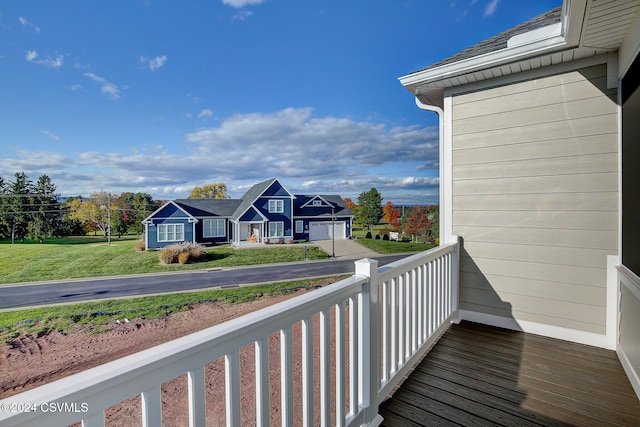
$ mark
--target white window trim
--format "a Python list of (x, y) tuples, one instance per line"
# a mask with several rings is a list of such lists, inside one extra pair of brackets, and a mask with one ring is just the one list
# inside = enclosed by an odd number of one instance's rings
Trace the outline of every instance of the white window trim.
[(269, 202), (268, 209), (269, 213), (284, 213), (284, 200), (280, 199), (277, 199), (273, 200), (269, 200)]
[[(203, 237), (207, 238), (226, 237), (226, 232), (225, 225), (226, 221), (223, 219), (203, 219)], [(211, 224), (209, 228), (209, 234), (207, 234), (205, 223), (209, 223)], [(210, 233), (214, 230), (217, 231), (221, 230), (221, 234), (219, 233)], [(222, 223), (222, 226), (220, 227), (219, 223)]]
[[(284, 237), (284, 222), (280, 221), (275, 221), (273, 222), (269, 222), (268, 230), (270, 239), (271, 238)], [(278, 232), (278, 228), (281, 228), (281, 233), (279, 234), (272, 234), (272, 226), (274, 226), (276, 233)], [(280, 227), (277, 227), (279, 223)]]
[[(157, 242), (175, 242), (184, 241), (184, 224), (173, 224), (158, 224), (157, 229)], [(172, 227), (174, 229), (172, 233), (174, 237), (173, 239), (168, 238), (170, 233), (168, 229)], [(167, 239), (161, 239), (161, 234), (167, 235)], [(161, 229), (165, 229), (164, 233), (161, 232)]]
[(295, 223), (295, 232), (299, 234), (304, 232), (304, 221), (300, 220), (296, 220)]

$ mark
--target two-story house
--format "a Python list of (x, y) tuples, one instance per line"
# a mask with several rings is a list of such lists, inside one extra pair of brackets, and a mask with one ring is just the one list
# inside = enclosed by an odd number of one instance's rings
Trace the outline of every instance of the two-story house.
[(280, 243), (303, 240), (308, 241), (334, 239), (345, 239), (350, 237), (353, 215), (342, 198), (337, 195), (294, 195), (283, 186), (278, 179), (274, 178), (252, 186), (240, 199), (179, 199), (167, 202), (143, 221), (145, 225), (145, 248), (161, 248), (167, 245), (184, 242), (206, 244), (229, 243), (239, 244), (246, 243)]

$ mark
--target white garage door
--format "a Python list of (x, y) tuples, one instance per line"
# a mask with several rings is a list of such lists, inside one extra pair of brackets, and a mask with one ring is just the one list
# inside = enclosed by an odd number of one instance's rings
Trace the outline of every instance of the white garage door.
[[(309, 238), (311, 241), (320, 240), (328, 240), (332, 239), (332, 222), (310, 222), (310, 231)], [(335, 231), (335, 239), (346, 239), (346, 223), (343, 221), (336, 221), (333, 228)]]

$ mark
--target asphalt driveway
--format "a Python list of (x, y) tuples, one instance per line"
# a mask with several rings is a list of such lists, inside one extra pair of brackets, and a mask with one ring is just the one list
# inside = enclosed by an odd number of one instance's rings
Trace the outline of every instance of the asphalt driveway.
[(353, 240), (343, 239), (339, 239), (334, 241), (332, 240), (314, 241), (313, 244), (317, 245), (322, 250), (331, 256), (335, 251), (335, 257), (338, 259), (351, 259), (374, 258), (379, 257), (380, 254), (365, 247)]

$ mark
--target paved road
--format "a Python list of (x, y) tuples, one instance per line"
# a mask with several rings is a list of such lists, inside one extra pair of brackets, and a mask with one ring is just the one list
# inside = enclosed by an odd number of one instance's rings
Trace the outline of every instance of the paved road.
[[(174, 274), (127, 276), (112, 278), (77, 280), (66, 282), (9, 286), (0, 286), (0, 310), (31, 306), (60, 304), (91, 300), (135, 296), (148, 294), (161, 293), (273, 282), (339, 274), (354, 274), (354, 259), (337, 259), (325, 261), (316, 261), (227, 269), (206, 272), (202, 271)], [(376, 256), (381, 266), (407, 256), (400, 255)]]

